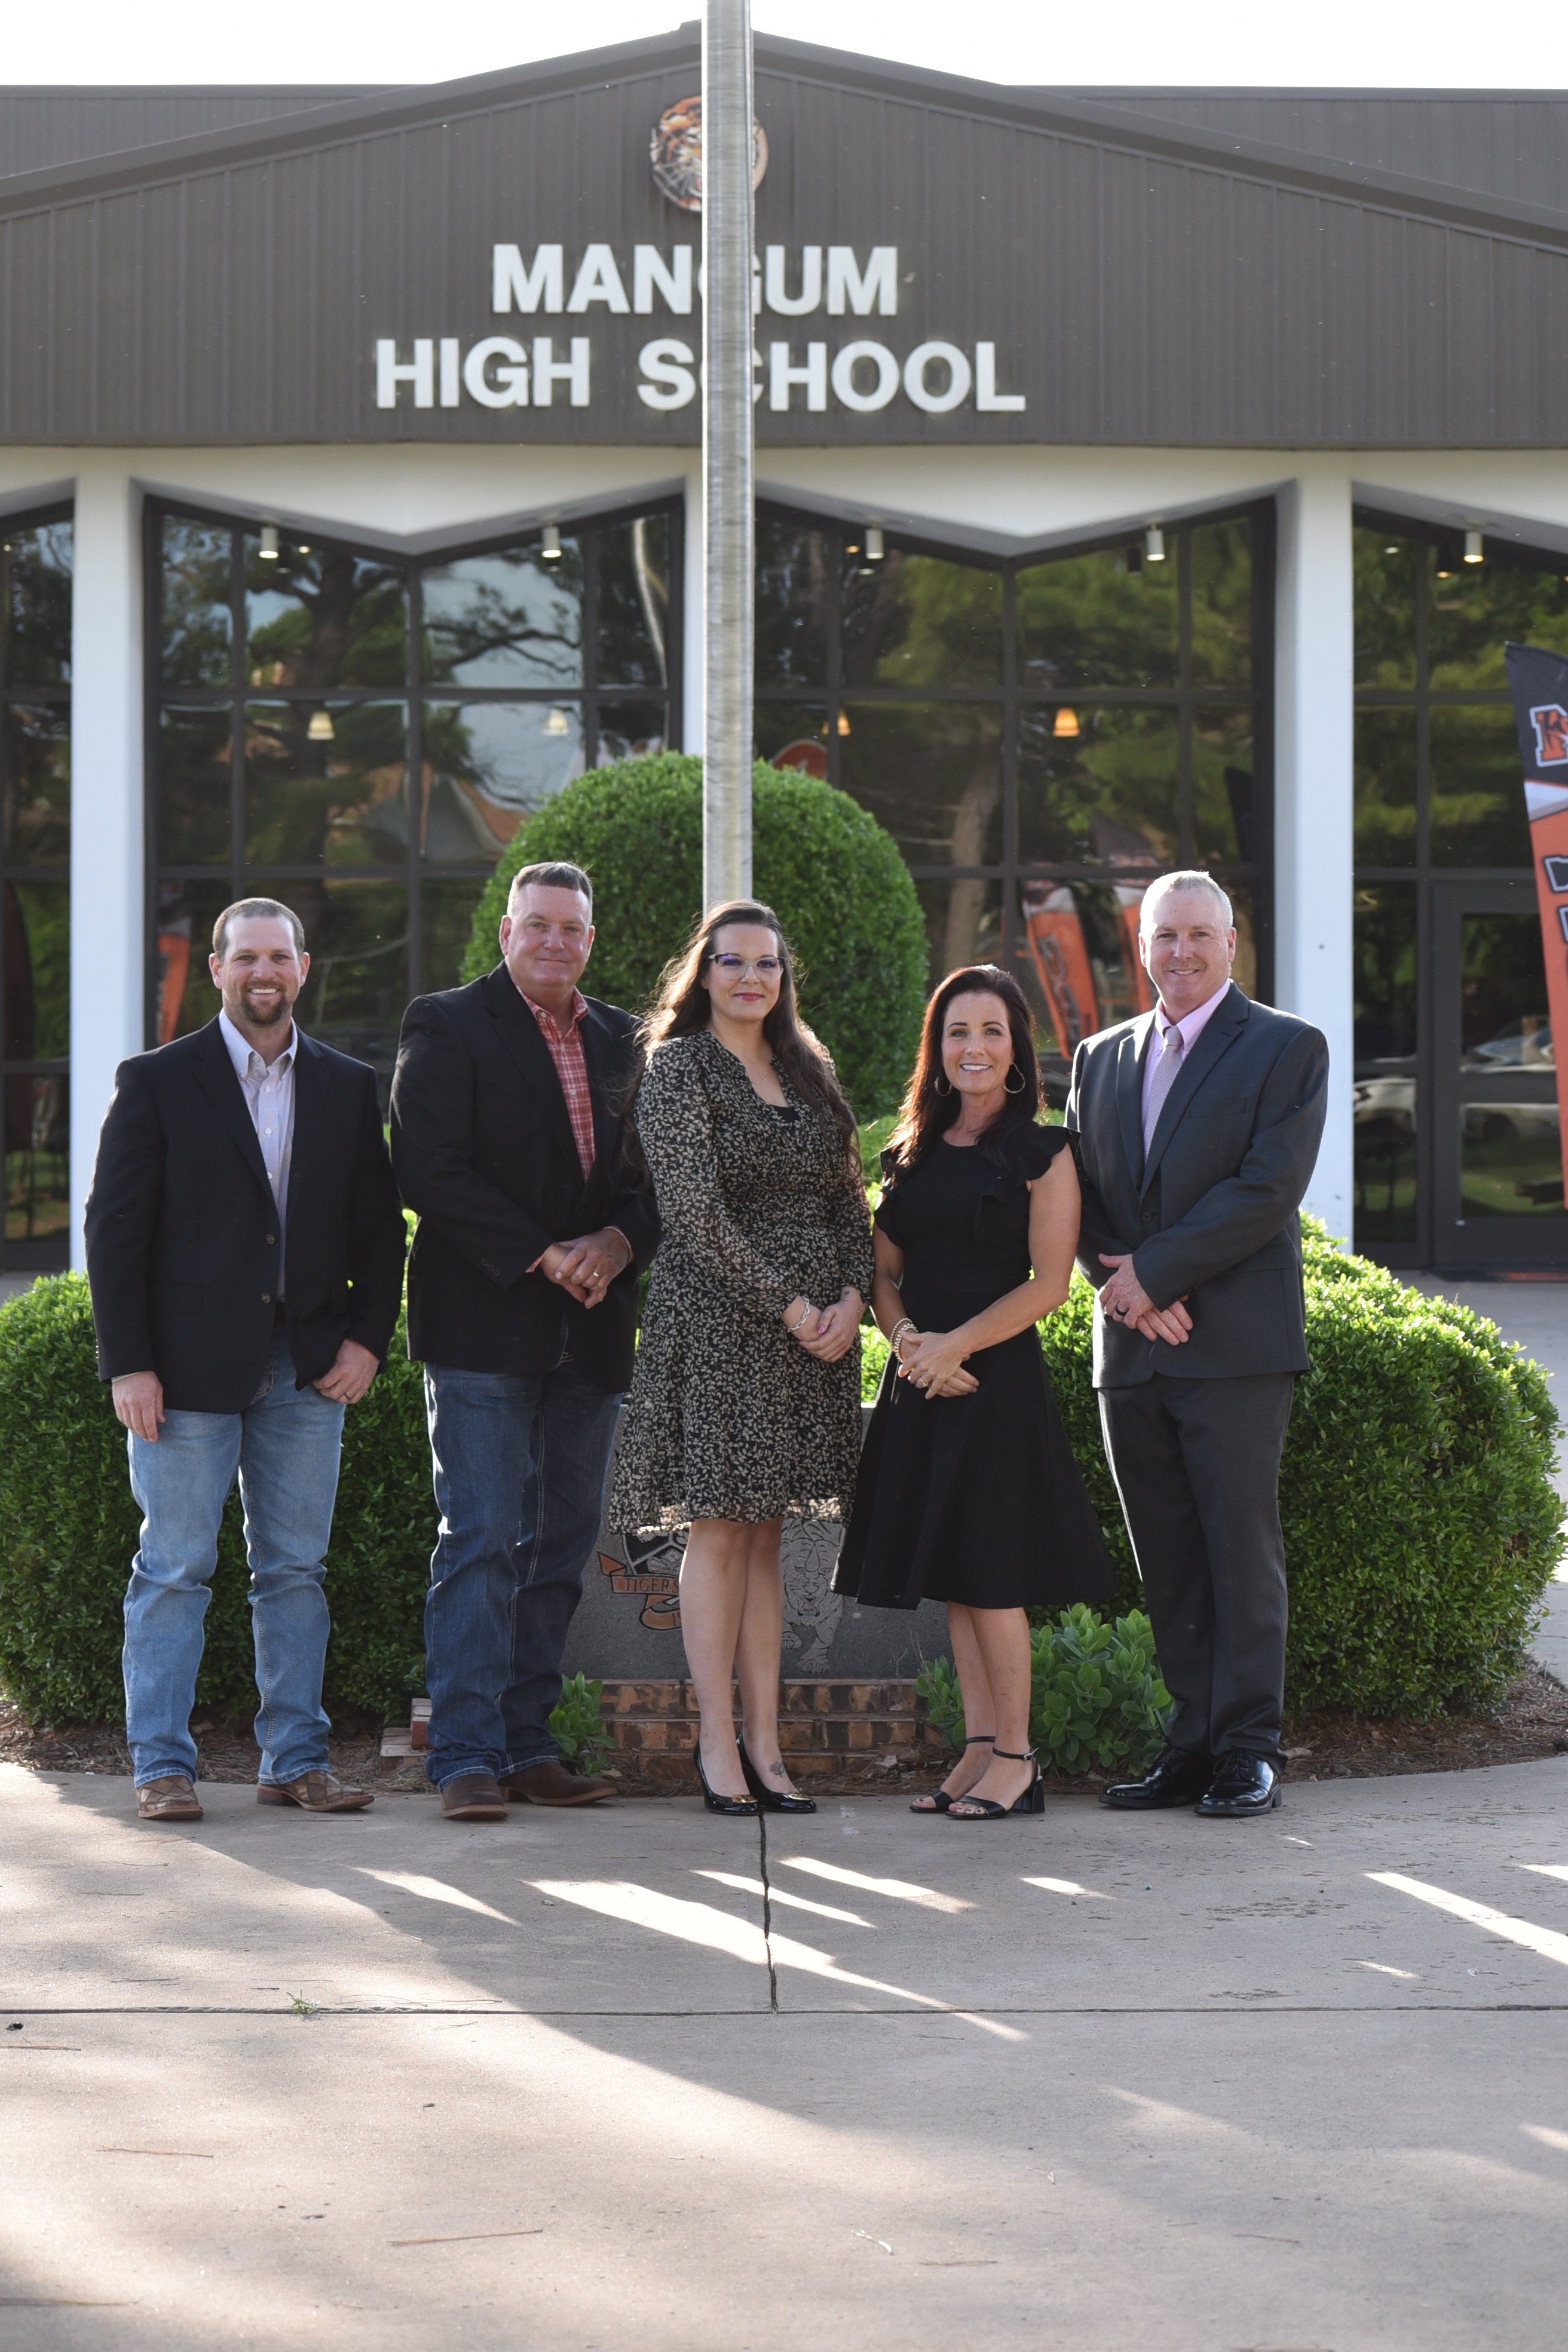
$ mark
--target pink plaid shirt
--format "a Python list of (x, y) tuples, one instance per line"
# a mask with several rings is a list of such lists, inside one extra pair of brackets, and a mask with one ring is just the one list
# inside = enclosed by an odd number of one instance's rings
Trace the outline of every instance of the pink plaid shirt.
[(580, 1027), (588, 1007), (581, 993), (574, 989), (570, 1019), (563, 1031), (551, 1011), (524, 996), (524, 1001), (533, 1013), (549, 1051), (563, 1090), (584, 1181), (590, 1177), (595, 1155), (591, 1096)]

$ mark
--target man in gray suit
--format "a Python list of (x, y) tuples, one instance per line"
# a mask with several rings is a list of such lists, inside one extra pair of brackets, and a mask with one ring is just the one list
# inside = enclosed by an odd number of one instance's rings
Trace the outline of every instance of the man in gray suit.
[(1208, 1819), (1266, 1813), (1279, 1803), (1287, 1594), (1278, 1493), (1279, 1462), (1298, 1375), (1307, 1369), (1299, 1207), (1314, 1167), (1327, 1108), (1328, 1047), (1320, 1031), (1247, 998), (1229, 978), (1237, 943), (1229, 899), (1206, 873), (1175, 872), (1155, 880), (1142, 898), (1139, 951), (1159, 993), (1156, 1010), (1083, 1041), (1075, 1056), (1067, 1124), (1079, 1133), (1084, 1185), (1079, 1264), (1099, 1287), (1093, 1366), (1105, 1441), (1149, 1605), (1162, 1671), (1174, 1699), (1163, 1755), (1142, 1779), (1106, 1789), (1100, 1802), (1127, 1811), (1188, 1805)]

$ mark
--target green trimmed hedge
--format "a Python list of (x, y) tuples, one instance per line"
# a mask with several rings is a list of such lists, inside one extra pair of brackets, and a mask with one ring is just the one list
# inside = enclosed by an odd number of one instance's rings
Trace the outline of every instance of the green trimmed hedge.
[[(802, 773), (757, 763), (753, 772), (753, 871), (755, 893), (779, 913), (798, 960), (801, 1010), (835, 1057), (841, 1083), (862, 1120), (887, 1112), (897, 1105), (918, 1045), (927, 984), (928, 943), (916, 889), (892, 837), (848, 795)], [(640, 1013), (650, 1003), (665, 964), (687, 939), (701, 908), (701, 759), (668, 752), (593, 770), (546, 803), (513, 837), (477, 907), (463, 979), (478, 978), (498, 961), (497, 937), (511, 877), (521, 865), (556, 858), (580, 865), (595, 882), (596, 938), (584, 984), (599, 998)]]
[[(1300, 1386), (1285, 1454), (1281, 1493), (1291, 1589), (1289, 1702), (1293, 1710), (1341, 1704), (1370, 1717), (1492, 1703), (1521, 1666), (1531, 1624), (1561, 1552), (1563, 1512), (1552, 1478), (1556, 1420), (1543, 1375), (1474, 1311), (1412, 1291), (1381, 1269), (1337, 1252), (1321, 1227), (1308, 1227), (1308, 1329), (1314, 1367)], [(120, 1713), (121, 1602), (138, 1525), (127, 1482), (124, 1436), (96, 1379), (87, 1285), (78, 1275), (41, 1282), (0, 1310), (0, 1685), (36, 1717), (102, 1720)], [(349, 1412), (328, 1581), (335, 1631), (329, 1656), (329, 1702), (396, 1716), (422, 1684), (421, 1621), (434, 1520), (419, 1369), (401, 1355), (402, 1337), (367, 1400)], [(1092, 1293), (1077, 1278), (1068, 1304), (1043, 1329), (1047, 1355), (1064, 1418), (1121, 1573), (1120, 1615), (1142, 1600), (1103, 1453), (1089, 1373)], [(237, 1498), (229, 1502), (197, 1700), (208, 1708), (251, 1706), (251, 1654)], [(886, 1349), (875, 1334), (867, 1339), (867, 1379), (872, 1388)]]

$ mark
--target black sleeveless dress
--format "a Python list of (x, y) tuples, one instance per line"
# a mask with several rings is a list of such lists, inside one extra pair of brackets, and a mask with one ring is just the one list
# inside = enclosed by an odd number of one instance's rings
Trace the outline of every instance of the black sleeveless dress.
[[(1032, 1327), (966, 1361), (980, 1384), (971, 1396), (931, 1400), (888, 1363), (862, 1454), (855, 1505), (833, 1587), (869, 1605), (912, 1610), (924, 1599), (995, 1609), (1107, 1602), (1115, 1595), (1113, 1570), (1050, 1389), (1037, 1333)], [(1032, 1127), (1011, 1139), (1005, 1171), (975, 1148), (937, 1143), (920, 1165), (886, 1192), (876, 1221), (904, 1255), (903, 1307), (921, 1329), (951, 1330), (1030, 1277), (1028, 1181), (1041, 1175), (1070, 1140), (1063, 1129)]]

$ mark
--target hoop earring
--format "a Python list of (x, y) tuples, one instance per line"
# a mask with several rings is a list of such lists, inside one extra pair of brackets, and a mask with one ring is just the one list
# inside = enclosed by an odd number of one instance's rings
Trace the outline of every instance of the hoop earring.
[(1017, 1075), (1018, 1082), (1016, 1088), (1005, 1080), (1005, 1090), (1011, 1096), (1016, 1096), (1026, 1090), (1026, 1080), (1022, 1070), (1016, 1062), (1010, 1066), (1008, 1079), (1014, 1075)]
[(938, 1096), (950, 1096), (953, 1091), (952, 1084), (940, 1073), (934, 1082), (933, 1090)]

